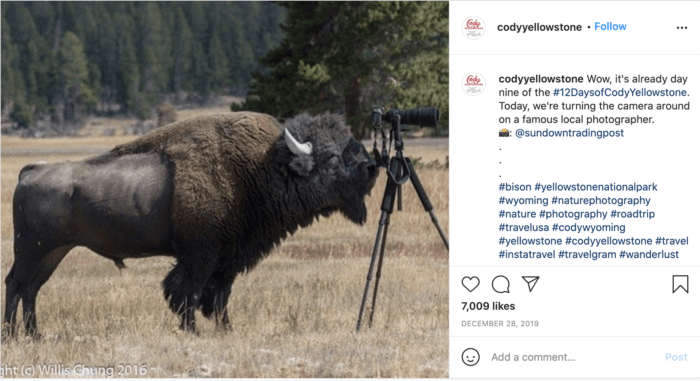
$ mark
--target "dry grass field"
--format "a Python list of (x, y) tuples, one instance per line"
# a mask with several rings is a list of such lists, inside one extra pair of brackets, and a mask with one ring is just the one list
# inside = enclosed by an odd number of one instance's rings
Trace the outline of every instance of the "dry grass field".
[[(167, 377), (448, 377), (448, 255), (438, 235), (410, 185), (404, 188), (404, 211), (394, 213), (388, 239), (387, 252), (373, 327), (355, 334), (355, 326), (379, 215), (378, 208), (386, 177), (382, 173), (368, 202), (370, 213), (366, 226), (356, 226), (338, 215), (317, 222), (289, 238), (255, 269), (236, 280), (229, 304), (232, 330), (226, 333), (216, 332), (213, 323), (197, 315), (200, 335), (196, 336), (177, 331), (178, 318), (170, 312), (163, 298), (160, 283), (173, 263), (171, 258), (155, 258), (125, 261), (128, 267), (120, 274), (112, 262), (82, 248), (72, 250), (39, 293), (37, 304), (38, 323), (44, 338), (36, 342), (24, 337), (1, 343), (2, 367), (55, 364), (71, 371), (76, 364), (114, 369), (114, 376)], [(51, 162), (82, 159), (135, 137), (119, 136), (31, 140), (2, 137), (1, 208), (1, 274), (3, 281), (13, 261), (11, 202), (19, 171), (25, 164), (41, 160)], [(449, 235), (448, 206), (448, 170), (426, 167), (418, 171), (443, 227)], [(448, 153), (447, 144), (420, 144), (407, 141), (407, 152), (425, 163), (437, 160), (444, 165)], [(128, 373), (126, 365), (135, 365), (145, 373)], [(35, 376), (53, 376), (57, 374), (43, 374), (35, 367)]]

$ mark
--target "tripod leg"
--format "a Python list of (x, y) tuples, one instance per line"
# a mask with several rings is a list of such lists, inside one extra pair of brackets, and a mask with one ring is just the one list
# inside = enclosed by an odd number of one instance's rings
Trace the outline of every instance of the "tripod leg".
[[(379, 222), (379, 226), (375, 241), (366, 283), (359, 313), (356, 330), (360, 330), (366, 302), (371, 282), (376, 258), (379, 251), (380, 243), (383, 242), (382, 237), (386, 238), (386, 226), (388, 223), (388, 217), (393, 208), (397, 190), (397, 184), (392, 181), (390, 176), (388, 176), (380, 210), (382, 211)], [(399, 169), (399, 160), (393, 157), (387, 170), (395, 175)], [(383, 258), (384, 246), (382, 243), (382, 256)], [(380, 258), (380, 263), (383, 261)], [(376, 287), (375, 294), (376, 296)]]
[(370, 286), (372, 278), (372, 274), (374, 269), (374, 266), (383, 232), (385, 229), (385, 225), (387, 217), (387, 211), (382, 211), (379, 223), (379, 227), (376, 238), (370, 264), (365, 287), (361, 304), (358, 318), (357, 322), (356, 331), (359, 331), (361, 327), (363, 315)]
[(447, 238), (438, 221), (438, 220), (433, 211), (433, 207), (426, 192), (423, 187), (421, 182), (411, 163), (410, 159), (407, 158), (407, 165), (410, 172), (410, 179), (426, 212), (428, 212), (430, 216), (432, 221), (437, 229), (439, 234), (442, 239), (444, 244), (449, 252), (449, 243)]
[(385, 251), (386, 241), (390, 223), (391, 214), (387, 214), (386, 223), (384, 230), (377, 268), (376, 278), (375, 282), (373, 295), (372, 302), (370, 308), (370, 313), (368, 321), (368, 327), (371, 328), (372, 327), (373, 317), (375, 310), (375, 306), (381, 274), (381, 273)]
[(398, 185), (397, 188), (397, 209), (398, 211), (402, 211), (403, 210), (402, 203), (402, 185)]
[(437, 218), (435, 215), (433, 210), (428, 211), (428, 212), (431, 218), (431, 219), (435, 226), (439, 234), (442, 239), (444, 244), (448, 251), (449, 251), (449, 243), (447, 238), (444, 232), (441, 227)]

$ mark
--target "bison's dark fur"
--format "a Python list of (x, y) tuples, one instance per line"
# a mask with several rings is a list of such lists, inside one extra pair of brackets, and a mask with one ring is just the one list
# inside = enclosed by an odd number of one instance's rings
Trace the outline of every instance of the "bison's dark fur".
[[(76, 246), (85, 246), (123, 267), (123, 259), (160, 255), (175, 256), (176, 264), (163, 282), (164, 293), (172, 310), (180, 315), (182, 329), (195, 330), (194, 310), (200, 307), (205, 317), (214, 317), (219, 328), (228, 328), (227, 303), (235, 276), (252, 268), (284, 238), (317, 218), (339, 211), (355, 223), (362, 224), (366, 218), (364, 199), (372, 187), (377, 175), (376, 167), (364, 147), (353, 138), (340, 116), (328, 114), (315, 117), (300, 115), (284, 125), (298, 143), (289, 144), (281, 126), (269, 115), (245, 112), (200, 117), (174, 123), (99, 156), (80, 162), (29, 165), (22, 169), (13, 200), (15, 261), (6, 279), (6, 306), (3, 331), (15, 334), (15, 315), (21, 298), (26, 331), (37, 336), (35, 305), (37, 292), (69, 251)], [(312, 143), (312, 153), (290, 149), (305, 145), (298, 142)]]

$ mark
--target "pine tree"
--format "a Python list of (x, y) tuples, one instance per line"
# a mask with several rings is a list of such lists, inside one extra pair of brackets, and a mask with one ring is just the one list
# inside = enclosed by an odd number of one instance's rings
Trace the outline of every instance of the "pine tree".
[(56, 14), (55, 16), (56, 9), (59, 3), (55, 2), (49, 2), (37, 1), (35, 2), (27, 2), (27, 7), (31, 14), (37, 30), (43, 38), (49, 41), (53, 35), (56, 19)]
[(190, 67), (190, 56), (192, 47), (193, 37), (192, 33), (188, 25), (187, 20), (181, 8), (177, 6), (175, 8), (175, 17), (173, 31), (173, 82), (172, 89), (176, 92), (180, 92), (186, 89), (191, 89), (187, 74)]
[[(3, 34), (12, 42), (8, 50), (9, 60), (6, 62), (12, 66), (8, 79), (12, 88), (13, 98), (16, 103), (24, 103), (31, 104), (30, 102), (35, 100), (37, 89), (36, 76), (33, 70), (29, 70), (31, 60), (36, 52), (36, 42), (37, 32), (32, 18), (24, 3), (16, 2), (11, 3), (3, 3)], [(3, 62), (5, 62), (5, 51), (3, 51)], [(3, 47), (5, 43), (5, 38), (3, 38)]]
[(250, 92), (244, 107), (273, 114), (279, 117), (287, 117), (303, 111), (318, 112), (324, 110), (343, 112), (357, 137), (362, 137), (368, 119), (367, 113), (373, 104), (401, 107), (408, 105), (441, 107), (443, 115), (447, 113), (447, 80), (448, 4), (443, 2), (296, 2), (281, 4), (289, 10), (283, 29), (287, 34), (281, 46), (271, 51), (260, 61), (271, 69), (271, 75), (254, 74)]
[(76, 35), (72, 32), (67, 32), (62, 40), (60, 49), (58, 53), (59, 69), (63, 91), (62, 97), (65, 107), (64, 116), (64, 120), (69, 121), (76, 121), (81, 119), (85, 116), (86, 108), (94, 106), (97, 100), (90, 86), (90, 74), (87, 60), (85, 56), (82, 43)]
[(99, 70), (99, 76), (95, 75), (93, 78), (99, 77), (99, 86), (93, 86), (95, 93), (99, 95), (100, 101), (108, 104), (117, 102), (119, 87), (118, 83), (119, 65), (119, 53), (117, 39), (117, 31), (115, 30), (114, 19), (111, 13), (104, 3), (99, 3), (99, 7), (96, 11), (99, 27), (95, 33), (95, 46), (88, 51), (88, 55), (90, 62)]
[(210, 91), (210, 80), (209, 82), (210, 70), (207, 55), (203, 44), (195, 40), (191, 54), (190, 61), (190, 72), (189, 74), (190, 80), (194, 88), (201, 94), (205, 96), (209, 95)]
[(142, 73), (144, 92), (148, 94), (154, 94), (165, 90), (167, 85), (168, 80), (166, 75), (171, 65), (170, 52), (171, 44), (169, 36), (166, 30), (166, 26), (157, 3), (153, 2), (141, 2), (136, 5), (137, 9), (136, 16), (138, 42), (135, 43)]
[(210, 74), (209, 81), (212, 85), (212, 89), (218, 92), (225, 86), (229, 76), (229, 69), (228, 62), (221, 43), (218, 33), (212, 33), (209, 43), (209, 60)]
[(11, 34), (11, 27), (4, 17), (7, 10), (6, 2), (2, 4), (2, 18), (1, 23), (2, 35), (1, 48), (2, 64), (1, 71), (2, 75), (1, 82), (2, 109), (10, 102), (16, 103), (20, 102), (24, 103), (24, 86), (21, 74), (18, 69), (18, 50), (16, 46), (12, 41)]
[(190, 69), (188, 75), (189, 81), (192, 85), (194, 90), (205, 97), (209, 95), (211, 88), (209, 79), (210, 75), (209, 59), (205, 47), (207, 44), (207, 30), (208, 24), (204, 7), (203, 2), (188, 2), (184, 8), (187, 12), (188, 24), (190, 26), (193, 36), (193, 43), (190, 56)]
[(118, 96), (118, 102), (123, 105), (125, 109), (140, 116), (144, 114), (141, 106), (140, 87), (140, 70), (135, 48), (133, 42), (134, 27), (128, 4), (121, 4), (114, 17), (116, 34), (118, 65), (117, 74)]
[[(247, 92), (250, 80), (250, 74), (258, 66), (252, 49), (250, 40), (246, 38), (246, 34), (244, 30), (242, 21), (235, 13), (231, 19), (227, 31), (225, 35), (228, 39), (230, 48), (228, 52), (228, 61), (230, 64), (230, 80), (238, 91), (242, 93)], [(240, 11), (237, 7), (234, 12)]]

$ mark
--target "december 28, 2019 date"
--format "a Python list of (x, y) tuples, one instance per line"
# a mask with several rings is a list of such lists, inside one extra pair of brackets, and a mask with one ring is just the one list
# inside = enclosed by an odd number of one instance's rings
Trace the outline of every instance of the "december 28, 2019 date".
[(483, 327), (494, 328), (506, 327), (511, 328), (525, 327), (528, 328), (530, 327), (535, 328), (539, 327), (539, 320), (520, 320), (520, 325), (514, 320), (509, 320), (505, 321), (501, 320), (463, 320), (461, 326), (471, 328), (479, 328)]

